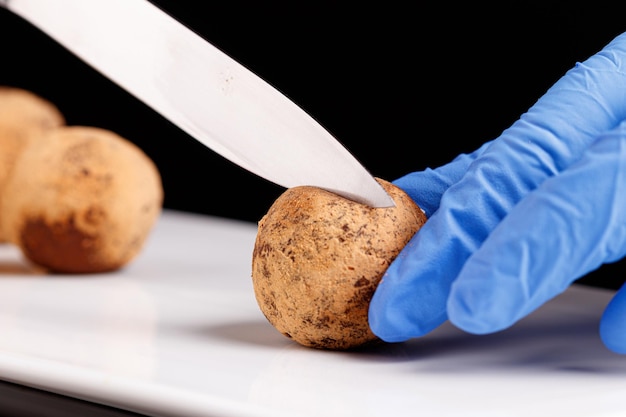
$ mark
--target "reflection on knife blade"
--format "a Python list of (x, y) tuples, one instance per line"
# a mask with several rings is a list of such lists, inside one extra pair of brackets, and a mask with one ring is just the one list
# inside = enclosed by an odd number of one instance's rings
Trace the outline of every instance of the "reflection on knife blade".
[(344, 146), (308, 114), (276, 89), (167, 14), (146, 0), (54, 0), (5, 0), (3, 5), (39, 28), (86, 62), (209, 148), (251, 172), (284, 187), (303, 185), (317, 186), (375, 207), (393, 206), (393, 202), (381, 186)]

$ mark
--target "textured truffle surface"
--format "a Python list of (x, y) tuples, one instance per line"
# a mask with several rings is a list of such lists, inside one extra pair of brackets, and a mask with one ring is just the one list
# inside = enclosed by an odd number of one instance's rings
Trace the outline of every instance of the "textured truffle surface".
[[(4, 188), (8, 178), (12, 175), (15, 162), (22, 151), (33, 141), (39, 140), (44, 133), (50, 129), (65, 125), (65, 118), (55, 105), (43, 98), (29, 91), (14, 87), (0, 86), (0, 201), (4, 196)], [(0, 243), (6, 240), (3, 232), (0, 227)]]
[(426, 221), (426, 216), (413, 200), (399, 188), (384, 180), (378, 179), (397, 205), (389, 208), (371, 208), (319, 188), (306, 186), (287, 189), (273, 204), (259, 223), (252, 260), (252, 279), (256, 299), (261, 310), (270, 323), (279, 331), (304, 346), (323, 349), (342, 350), (358, 347), (377, 340), (368, 325), (368, 309), (371, 298), (386, 269), (412, 237)]
[(11, 176), (7, 179), (0, 202), (0, 223), (8, 241), (19, 246), (27, 259), (54, 272), (77, 273), (105, 272), (121, 268), (138, 254), (161, 211), (163, 192), (160, 175), (154, 163), (136, 145), (112, 132), (95, 127), (63, 126), (49, 131), (37, 145), (24, 149), (16, 162)]

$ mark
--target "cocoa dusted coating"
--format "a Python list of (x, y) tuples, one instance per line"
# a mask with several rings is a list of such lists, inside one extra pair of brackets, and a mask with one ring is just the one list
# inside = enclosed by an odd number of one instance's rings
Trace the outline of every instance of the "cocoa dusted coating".
[(372, 208), (315, 187), (296, 187), (288, 189), (277, 199), (259, 223), (253, 254), (252, 275), (255, 294), (259, 307), (269, 322), (284, 335), (307, 347), (336, 350), (350, 349), (378, 341), (368, 326), (368, 309), (371, 298), (386, 269), (426, 220), (424, 213), (402, 190), (386, 181), (377, 179), (397, 204), (393, 208)]
[(123, 267), (138, 255), (161, 212), (163, 197), (163, 190), (159, 173), (153, 162), (133, 143), (108, 130), (93, 127), (75, 126), (63, 126), (51, 130), (35, 145), (23, 150), (3, 191), (3, 197), (0, 201), (0, 223), (8, 241), (18, 246), (28, 260), (55, 273), (96, 273), (112, 271)]
[(49, 224), (42, 218), (26, 220), (21, 233), (22, 251), (27, 258), (36, 259), (39, 264), (46, 265), (53, 270), (63, 270), (69, 273), (73, 272), (78, 273), (85, 271), (98, 272), (103, 272), (116, 269), (118, 265), (108, 263), (99, 256), (99, 250), (102, 243), (97, 235), (88, 235), (77, 228), (72, 218), (63, 223)]
[[(53, 272), (76, 273), (99, 273), (113, 271), (120, 268), (123, 263), (118, 259), (103, 256), (106, 240), (96, 233), (86, 233), (77, 226), (73, 215), (65, 221), (56, 222), (51, 224), (41, 217), (30, 219), (25, 221), (20, 235), (21, 249), (24, 255), (38, 264), (46, 267)], [(139, 251), (143, 241), (140, 235), (127, 241), (128, 251), (120, 259), (129, 260), (134, 253)], [(95, 212), (88, 211), (85, 216), (86, 220)]]
[[(4, 197), (4, 186), (11, 176), (16, 162), (24, 149), (41, 139), (42, 135), (51, 129), (65, 125), (65, 119), (61, 112), (54, 104), (30, 91), (14, 87), (0, 86), (0, 202)], [(0, 242), (5, 242), (6, 238), (0, 223)]]

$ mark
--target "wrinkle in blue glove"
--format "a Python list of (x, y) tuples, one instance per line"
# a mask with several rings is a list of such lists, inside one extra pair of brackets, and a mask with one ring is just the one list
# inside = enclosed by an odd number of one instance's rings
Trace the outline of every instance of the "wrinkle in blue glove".
[[(460, 158), (441, 168), (408, 175), (394, 182), (424, 207), (430, 218), (389, 268), (372, 299), (369, 318), (372, 331), (385, 341), (400, 341), (426, 334), (450, 317), (454, 324), (468, 331), (479, 333), (496, 331), (508, 326), (560, 292), (584, 272), (624, 255), (617, 247), (621, 234), (607, 231), (606, 226), (625, 228), (616, 215), (620, 158), (624, 157), (615, 142), (621, 142), (622, 127), (617, 128), (626, 117), (626, 33), (616, 38), (600, 52), (569, 71), (525, 114), (498, 138), (472, 155)], [(595, 217), (588, 229), (576, 225), (581, 213), (593, 209)], [(587, 252), (603, 242), (605, 249)]]
[(395, 185), (403, 189), (413, 200), (417, 202), (424, 211), (428, 218), (436, 211), (440, 204), (440, 200), (442, 195), (448, 188), (459, 180), (472, 162), (486, 150), (491, 143), (486, 143), (477, 150), (469, 154), (462, 154), (456, 157), (451, 163), (435, 169), (426, 169), (425, 171), (413, 173), (393, 181)]
[[(591, 145), (580, 160), (562, 173), (547, 180), (525, 198), (497, 225), (483, 245), (470, 256), (452, 286), (447, 308), (451, 322), (464, 330), (474, 333), (488, 333), (506, 328), (567, 288), (572, 282), (603, 264), (621, 259), (626, 253), (626, 123), (622, 123), (618, 128), (604, 135)], [(626, 316), (622, 316), (622, 326), (626, 330)]]

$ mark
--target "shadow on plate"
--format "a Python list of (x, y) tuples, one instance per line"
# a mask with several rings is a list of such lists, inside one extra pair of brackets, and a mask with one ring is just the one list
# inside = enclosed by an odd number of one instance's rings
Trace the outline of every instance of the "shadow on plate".
[(602, 343), (598, 334), (598, 319), (587, 317), (580, 320), (567, 320), (555, 318), (523, 321), (502, 332), (485, 335), (474, 335), (463, 332), (447, 323), (428, 335), (400, 343), (380, 343), (348, 351), (319, 351), (301, 346), (277, 332), (271, 325), (262, 321), (247, 321), (214, 326), (203, 330), (231, 342), (304, 352), (339, 355), (350, 361), (381, 362), (395, 363), (404, 362), (413, 362), (423, 371), (456, 373), (508, 369), (553, 371), (581, 373), (626, 375), (626, 356), (616, 354), (608, 350)]
[(248, 320), (250, 321), (233, 322), (210, 326), (202, 329), (202, 332), (210, 333), (212, 336), (235, 343), (260, 346), (281, 348), (295, 343), (275, 330), (268, 322), (261, 320)]
[(577, 321), (557, 320), (536, 320), (520, 323), (500, 332), (484, 335), (476, 335), (465, 333), (447, 323), (428, 335), (401, 343), (374, 345), (353, 351), (349, 356), (351, 360), (391, 362), (421, 362), (420, 369), (441, 372), (485, 371), (490, 369), (553, 370), (581, 373), (592, 373), (626, 375), (626, 357), (609, 351), (600, 340), (598, 332), (598, 319), (586, 318)]

